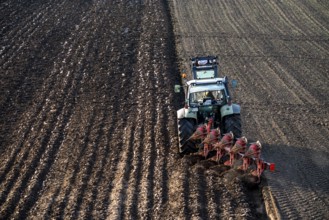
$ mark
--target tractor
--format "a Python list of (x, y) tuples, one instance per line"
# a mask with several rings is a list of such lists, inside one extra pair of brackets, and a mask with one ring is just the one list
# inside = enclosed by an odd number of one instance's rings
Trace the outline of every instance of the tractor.
[[(275, 169), (275, 164), (264, 161), (261, 157), (262, 145), (259, 141), (251, 143), (249, 143), (246, 137), (242, 135), (240, 112), (240, 105), (232, 103), (232, 98), (229, 89), (229, 81), (227, 77), (219, 77), (218, 72), (218, 58), (215, 56), (207, 56), (205, 57), (199, 57), (191, 58), (191, 69), (193, 78), (189, 81), (185, 80), (185, 91), (186, 97), (184, 107), (177, 111), (177, 118), (179, 145), (179, 153), (183, 156), (187, 154), (195, 154), (200, 155), (206, 159), (212, 160), (229, 167), (236, 167), (238, 164), (238, 169), (257, 177), (257, 183), (260, 182), (263, 171), (269, 169), (272, 173)], [(175, 92), (180, 94), (182, 85), (175, 85)], [(232, 79), (231, 84), (233, 90), (237, 85), (237, 81)], [(182, 74), (184, 80), (187, 76), (186, 73)]]
[[(217, 134), (220, 136), (226, 133), (232, 132), (235, 140), (241, 137), (242, 133), (241, 127), (240, 106), (237, 104), (232, 103), (232, 98), (229, 89), (229, 82), (228, 77), (219, 77), (218, 72), (218, 60), (217, 56), (207, 56), (203, 57), (197, 57), (191, 58), (190, 62), (193, 79), (187, 81), (186, 79), (184, 87), (186, 96), (184, 107), (177, 111), (177, 117), (179, 144), (179, 152), (183, 155), (198, 152), (200, 149), (200, 143), (196, 140), (195, 135), (205, 136), (210, 133), (211, 130), (216, 129), (218, 130)], [(182, 86), (180, 85), (175, 85), (175, 92), (180, 94)], [(232, 79), (231, 84), (232, 88), (236, 87), (237, 81)], [(186, 78), (186, 74), (183, 74), (183, 78)]]

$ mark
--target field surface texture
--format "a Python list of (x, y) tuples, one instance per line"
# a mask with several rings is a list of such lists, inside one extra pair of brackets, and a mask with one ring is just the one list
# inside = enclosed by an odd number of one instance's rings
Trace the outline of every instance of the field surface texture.
[[(37, 0), (33, 1), (2, 0), (0, 6), (0, 219), (231, 219), (266, 219), (265, 207), (272, 218), (295, 219), (328, 219), (329, 193), (329, 147), (327, 143), (329, 134), (329, 78), (329, 3), (325, 1), (235, 1), (149, 0), (76, 0)], [(188, 66), (188, 56), (214, 54), (221, 57), (221, 73), (238, 80), (240, 86), (234, 91), (235, 101), (242, 105), (243, 130), (248, 139), (262, 141), (264, 158), (277, 164), (278, 172), (266, 175), (268, 191), (262, 196), (260, 189), (250, 190), (238, 179), (220, 175), (216, 165), (190, 156), (181, 159), (177, 154), (176, 110), (183, 106), (184, 94), (174, 94), (173, 85), (181, 83), (179, 72)], [(272, 202), (272, 206), (260, 203), (263, 197)]]
[(280, 217), (284, 219), (329, 219), (329, 147), (328, 143), (329, 131), (329, 14), (329, 2), (312, 0), (280, 1), (271, 1), (254, 0), (248, 1), (238, 0), (234, 1), (226, 0), (209, 1), (174, 0), (175, 19), (178, 53), (182, 63), (182, 68), (187, 68), (185, 58), (197, 55), (218, 55), (221, 59), (221, 70), (222, 74), (238, 80), (239, 85), (234, 93), (236, 102), (241, 103), (244, 135), (251, 140), (260, 140), (263, 144), (263, 156), (267, 161), (276, 162), (278, 171), (274, 174), (266, 174), (268, 185), (276, 202)]

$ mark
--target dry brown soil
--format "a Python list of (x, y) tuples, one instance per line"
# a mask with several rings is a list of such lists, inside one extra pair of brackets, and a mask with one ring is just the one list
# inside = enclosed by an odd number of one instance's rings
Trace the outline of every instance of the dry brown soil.
[(243, 110), (244, 133), (252, 140), (258, 139), (263, 143), (265, 160), (276, 162), (279, 172), (267, 175), (267, 183), (277, 204), (282, 217), (294, 219), (320, 219), (328, 216), (329, 180), (328, 114), (329, 98), (328, 83), (329, 33), (328, 18), (329, 4), (325, 1), (251, 1), (188, 1), (108, 0), (37, 0), (33, 1), (2, 0), (0, 6), (0, 218), (73, 219), (266, 219), (259, 189), (250, 190), (238, 179), (235, 170), (222, 175), (221, 167), (193, 156), (177, 157), (176, 109), (180, 108), (184, 99), (183, 94), (174, 94), (172, 85), (180, 83), (179, 69), (187, 65), (186, 57), (205, 53), (220, 55), (222, 73), (240, 81), (239, 87), (234, 93)]

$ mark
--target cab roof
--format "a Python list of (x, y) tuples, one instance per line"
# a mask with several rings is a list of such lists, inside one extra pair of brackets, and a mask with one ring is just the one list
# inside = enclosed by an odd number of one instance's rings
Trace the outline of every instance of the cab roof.
[(211, 79), (195, 80), (191, 80), (186, 83), (190, 86), (190, 93), (196, 92), (207, 91), (221, 90), (225, 89), (224, 80), (226, 78), (214, 78), (216, 79)]

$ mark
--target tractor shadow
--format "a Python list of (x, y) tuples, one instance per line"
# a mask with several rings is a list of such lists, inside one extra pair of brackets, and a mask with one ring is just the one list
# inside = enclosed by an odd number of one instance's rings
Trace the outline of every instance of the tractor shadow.
[(265, 143), (263, 143), (262, 157), (268, 162), (275, 163), (275, 172), (265, 172), (263, 176), (265, 181), (261, 182), (263, 186), (267, 186), (271, 191), (273, 196), (274, 201), (280, 214), (283, 219), (293, 216), (299, 219), (303, 217), (301, 212), (304, 208), (303, 203), (312, 200), (312, 204), (310, 210), (316, 210), (318, 216), (325, 215), (325, 207), (328, 202), (329, 192), (328, 184), (329, 180), (328, 170), (329, 168), (329, 153), (325, 150), (316, 149), (310, 146), (286, 145), (276, 145)]
[(328, 183), (329, 181), (328, 171), (329, 167), (329, 153), (324, 151), (320, 151), (316, 149), (303, 147), (284, 145), (274, 145), (264, 144), (263, 157), (270, 162), (274, 162), (276, 165), (276, 171), (272, 174), (266, 174), (267, 178), (271, 181), (275, 183), (285, 182), (289, 182), (299, 187), (303, 188), (315, 186), (318, 191), (324, 193), (329, 193)]

